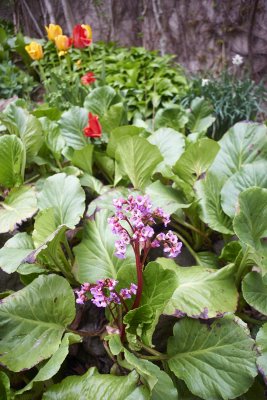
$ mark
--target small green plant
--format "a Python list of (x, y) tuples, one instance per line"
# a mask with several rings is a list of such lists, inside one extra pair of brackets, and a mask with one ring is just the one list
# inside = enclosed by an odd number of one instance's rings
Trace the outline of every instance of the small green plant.
[(17, 67), (10, 61), (8, 62), (4, 62), (0, 64), (0, 98), (7, 99), (15, 95), (22, 97), (28, 97), (33, 89), (37, 84), (31, 76)]

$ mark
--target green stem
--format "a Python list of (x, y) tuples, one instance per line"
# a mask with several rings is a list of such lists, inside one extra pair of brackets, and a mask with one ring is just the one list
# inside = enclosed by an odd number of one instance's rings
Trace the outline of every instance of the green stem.
[(141, 342), (141, 341), (137, 339), (138, 340), (136, 340), (139, 345), (145, 350), (149, 353), (155, 356), (160, 357), (164, 356), (165, 357), (166, 355), (162, 353), (157, 351), (157, 350), (150, 348), (152, 347), (147, 346)]
[(179, 234), (180, 233), (175, 232), (175, 233), (179, 239), (183, 242), (191, 254), (195, 259), (197, 261), (198, 265), (202, 265), (201, 264), (200, 260), (197, 254), (192, 248), (189, 244), (184, 238), (184, 237)]
[(244, 321), (250, 323), (254, 325), (260, 325), (260, 326), (267, 321), (263, 321), (257, 320), (251, 317), (244, 313), (238, 313), (238, 316)]
[(202, 236), (206, 238), (208, 238), (207, 234), (204, 232), (203, 232), (191, 224), (185, 221), (180, 220), (176, 218), (174, 218), (177, 223), (178, 221), (178, 224), (180, 224), (186, 227)]
[(33, 181), (41, 175), (38, 174), (36, 175), (35, 175), (30, 178), (23, 183), (25, 184), (29, 183)]
[(163, 354), (162, 356), (149, 356), (140, 354), (136, 352), (132, 352), (139, 358), (149, 360), (166, 360), (170, 358), (169, 356)]
[(246, 267), (247, 256), (248, 256), (249, 251), (249, 247), (247, 246), (242, 258), (242, 259), (239, 265), (236, 275), (236, 283), (237, 287), (240, 287), (241, 281), (243, 277)]
[(66, 237), (66, 235), (64, 235), (64, 241), (63, 243), (66, 250), (69, 258), (71, 262), (72, 266), (74, 262), (74, 257), (69, 245), (68, 241)]
[(192, 238), (188, 232), (180, 226), (181, 225), (173, 222), (171, 222), (171, 225), (177, 230), (185, 237), (188, 242), (192, 242)]

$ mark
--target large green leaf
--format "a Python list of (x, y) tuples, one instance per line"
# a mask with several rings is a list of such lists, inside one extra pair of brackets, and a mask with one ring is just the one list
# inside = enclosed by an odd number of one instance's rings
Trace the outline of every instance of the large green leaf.
[(84, 135), (83, 129), (88, 123), (88, 112), (86, 109), (78, 107), (73, 107), (63, 113), (59, 122), (61, 128), (61, 132), (68, 146), (78, 150), (84, 147), (87, 143), (86, 137)]
[(72, 333), (66, 333), (63, 338), (61, 343), (59, 347), (49, 360), (41, 367), (36, 375), (24, 388), (17, 391), (15, 396), (17, 396), (31, 389), (35, 382), (43, 382), (48, 380), (54, 376), (59, 370), (63, 362), (67, 356), (69, 351), (69, 345), (80, 342), (81, 338), (80, 336)]
[(92, 164), (93, 152), (94, 146), (91, 144), (87, 144), (86, 146), (79, 150), (74, 150), (74, 151), (71, 157), (71, 161), (73, 165), (77, 167), (90, 174), (92, 174)]
[(15, 230), (16, 224), (20, 223), (24, 220), (28, 218), (32, 217), (37, 210), (37, 204), (35, 192), (31, 187), (27, 186), (22, 186), (18, 188), (13, 188), (3, 202), (0, 202), (0, 233), (11, 231)]
[(177, 131), (183, 131), (183, 130), (185, 126), (188, 121), (188, 113), (185, 109), (178, 105), (171, 105), (166, 108), (158, 110), (155, 116), (155, 128), (157, 129), (162, 127), (166, 127), (171, 128)]
[(146, 192), (150, 197), (154, 207), (160, 207), (164, 209), (164, 211), (170, 214), (175, 213), (179, 209), (183, 208), (187, 208), (191, 205), (187, 203), (183, 194), (179, 191), (169, 186), (163, 184), (159, 181), (156, 181), (146, 187)]
[(0, 185), (1, 185), (7, 188), (10, 188), (16, 185), (20, 185), (23, 181), (24, 177), (25, 161), (25, 149), (23, 144), (21, 140), (14, 135), (5, 135), (0, 137)]
[(264, 124), (241, 122), (239, 122), (232, 127), (223, 137), (219, 142), (220, 150), (210, 170), (221, 180), (228, 178), (241, 169), (244, 165), (260, 159), (266, 158), (267, 138), (267, 128)]
[(41, 210), (52, 207), (54, 210), (55, 221), (57, 226), (64, 224), (70, 228), (74, 228), (78, 223), (83, 215), (85, 208), (85, 194), (77, 177), (73, 176), (68, 176), (64, 173), (60, 173), (47, 178), (41, 191), (38, 195), (38, 205)]
[(212, 124), (215, 120), (215, 117), (212, 116), (212, 112), (213, 110), (209, 103), (203, 98), (197, 97), (191, 102), (190, 106), (190, 110), (189, 119), (187, 126), (191, 133), (206, 133), (207, 130)]
[(126, 126), (121, 126), (114, 129), (111, 132), (109, 140), (107, 147), (107, 153), (109, 157), (115, 158), (115, 154), (118, 143), (119, 143), (123, 141), (129, 136), (139, 136), (140, 133), (144, 131), (144, 129), (140, 127), (128, 125)]
[(164, 160), (163, 162), (168, 165), (173, 166), (177, 161), (180, 157), (184, 151), (185, 144), (185, 140), (184, 135), (170, 128), (160, 128), (151, 135), (148, 139), (149, 142), (154, 145), (157, 146)]
[(0, 335), (1, 339), (0, 346), (0, 362), (12, 371), (17, 372), (25, 368), (29, 369), (41, 361), (48, 358), (56, 352), (59, 347), (62, 336), (66, 328), (72, 321), (75, 315), (75, 303), (73, 291), (68, 283), (64, 278), (54, 275), (40, 276), (25, 288), (5, 298), (0, 305)]
[(267, 255), (267, 245), (266, 241), (267, 233), (267, 189), (257, 188), (249, 188), (239, 195), (239, 211), (235, 217), (233, 223), (235, 232), (241, 241), (250, 246), (262, 254)]
[(122, 265), (126, 264), (130, 266), (136, 263), (131, 247), (125, 260), (116, 258), (114, 255), (115, 249), (115, 242), (118, 238), (112, 232), (107, 220), (110, 215), (109, 210), (103, 210), (96, 212), (94, 219), (87, 220), (84, 230), (84, 237), (80, 244), (73, 249), (76, 257), (76, 262), (74, 274), (79, 282), (96, 282), (96, 280), (106, 278), (116, 278), (118, 272)]
[(259, 273), (255, 272), (249, 272), (245, 277), (242, 282), (242, 287), (243, 295), (248, 304), (264, 315), (267, 315), (267, 276), (262, 277)]
[(4, 372), (0, 371), (0, 400), (11, 400), (10, 386), (10, 382), (8, 377)]
[(10, 133), (19, 136), (23, 143), (25, 147), (27, 156), (27, 161), (31, 160), (35, 156), (36, 156), (44, 141), (43, 137), (42, 126), (40, 122), (36, 117), (32, 115), (26, 110), (20, 107), (18, 107), (14, 104), (10, 104), (6, 109), (4, 114), (1, 114), (0, 121), (6, 126)]
[(199, 201), (200, 209), (200, 216), (203, 221), (212, 229), (222, 233), (229, 234), (233, 233), (231, 219), (223, 212), (221, 204), (221, 199), (220, 195), (223, 182), (215, 175), (210, 172), (209, 171), (205, 178), (200, 180), (195, 184), (196, 194)]
[(267, 163), (264, 159), (264, 161), (260, 161), (250, 164), (245, 165), (237, 172), (228, 179), (225, 183), (222, 189), (221, 194), (222, 206), (223, 210), (226, 214), (232, 218), (234, 217), (238, 207), (238, 195), (248, 188), (255, 186), (263, 188), (267, 188)]
[(122, 142), (118, 143), (116, 154), (116, 159), (119, 164), (121, 170), (124, 174), (128, 176), (132, 183), (134, 188), (143, 189), (151, 181), (151, 177), (156, 167), (162, 160), (161, 155), (157, 147), (149, 143), (146, 139), (139, 137), (128, 137)]
[(219, 150), (219, 146), (217, 142), (207, 138), (204, 138), (190, 145), (181, 156), (173, 168), (174, 172), (183, 180), (191, 185), (198, 179), (199, 179), (204, 172), (206, 172), (210, 165), (211, 165)]
[(124, 348), (125, 359), (131, 366), (124, 366), (133, 369), (135, 369), (141, 377), (142, 381), (148, 386), (151, 392), (151, 400), (178, 400), (178, 395), (177, 390), (174, 385), (170, 377), (156, 365), (151, 362), (150, 361), (138, 358), (134, 355), (125, 349)]
[(137, 385), (139, 377), (135, 370), (126, 376), (119, 376), (104, 374), (99, 374), (95, 368), (90, 368), (83, 376), (69, 376), (60, 383), (49, 388), (47, 392), (43, 396), (42, 400), (72, 400), (76, 398), (87, 400), (103, 400), (116, 399), (127, 400), (129, 395), (134, 391)]
[(227, 318), (223, 318), (212, 323), (211, 325), (203, 324), (196, 320), (184, 319), (175, 324), (173, 332), (174, 336), (169, 339), (167, 352), (170, 357), (168, 364), (170, 368), (178, 378), (183, 379), (192, 393), (206, 400), (234, 399), (247, 391), (257, 373), (255, 362), (256, 360), (256, 355), (253, 349), (254, 341), (250, 338), (246, 329), (244, 326), (240, 326), (241, 322)]
[(202, 267), (180, 267), (172, 260), (167, 260), (160, 257), (157, 261), (164, 267), (174, 271), (176, 275), (177, 287), (164, 311), (165, 314), (178, 315), (185, 314), (190, 317), (207, 319), (216, 317), (228, 312), (235, 312), (237, 307), (238, 295), (234, 280), (234, 265), (227, 266), (218, 270), (207, 269)]
[(59, 125), (57, 122), (53, 121), (46, 117), (43, 117), (39, 119), (42, 125), (43, 133), (44, 131), (45, 142), (47, 146), (52, 153), (53, 155), (56, 159), (60, 159), (62, 151), (65, 146), (65, 140), (63, 139)]
[(7, 273), (11, 273), (17, 270), (17, 269), (24, 259), (31, 253), (34, 248), (33, 243), (31, 236), (24, 232), (17, 234), (6, 242), (4, 246), (0, 250), (0, 268), (4, 270)]
[(256, 343), (259, 349), (261, 355), (257, 358), (257, 363), (259, 370), (263, 376), (266, 383), (267, 375), (267, 323), (265, 323), (261, 329), (258, 332), (256, 339)]

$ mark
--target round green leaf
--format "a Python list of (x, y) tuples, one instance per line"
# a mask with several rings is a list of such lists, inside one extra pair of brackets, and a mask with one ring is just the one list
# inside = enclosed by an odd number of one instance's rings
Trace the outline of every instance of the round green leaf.
[(0, 202), (0, 233), (11, 231), (15, 230), (16, 224), (20, 223), (24, 220), (28, 218), (32, 217), (37, 210), (37, 202), (35, 192), (32, 187), (26, 186), (22, 186), (19, 188), (13, 188), (5, 199), (4, 202)]
[(256, 354), (253, 349), (254, 341), (248, 336), (248, 332), (244, 326), (240, 326), (241, 321), (228, 318), (224, 318), (214, 322), (210, 325), (202, 324), (198, 321), (194, 320), (184, 319), (175, 324), (173, 332), (174, 336), (169, 339), (167, 352), (170, 357), (168, 364), (170, 368), (178, 378), (183, 379), (192, 393), (204, 399), (209, 400), (213, 399), (220, 400), (234, 399), (247, 391), (252, 384), (253, 378), (257, 375), (256, 362)]
[(10, 188), (23, 182), (24, 175), (25, 161), (25, 152), (23, 144), (21, 140), (14, 135), (5, 135), (0, 137), (0, 185), (1, 185), (7, 188)]
[(242, 287), (243, 295), (248, 304), (264, 315), (267, 315), (267, 276), (263, 277), (258, 273), (253, 271), (253, 272), (248, 273), (245, 277), (242, 282)]
[(248, 188), (255, 186), (263, 188), (267, 188), (267, 161), (259, 161), (254, 163), (245, 165), (241, 170), (237, 172), (228, 179), (225, 183), (222, 189), (221, 194), (222, 206), (223, 210), (228, 216), (232, 218), (234, 217), (238, 207), (238, 195)]
[(59, 119), (59, 124), (61, 128), (61, 132), (65, 140), (67, 145), (73, 148), (78, 150), (84, 147), (87, 143), (86, 137), (84, 135), (83, 131), (84, 127), (88, 124), (88, 112), (86, 109), (78, 107), (72, 107), (67, 111), (63, 113), (60, 120)]
[(266, 383), (267, 377), (267, 323), (265, 323), (261, 329), (258, 332), (256, 339), (256, 343), (258, 347), (261, 354), (257, 359), (257, 363), (259, 370), (263, 376)]
[(73, 320), (75, 316), (75, 301), (73, 292), (68, 282), (62, 277), (55, 275), (44, 276), (44, 274), (33, 281), (33, 282), (23, 289), (3, 299), (0, 305), (0, 362), (12, 371), (17, 372), (22, 370), (31, 368), (41, 361), (48, 358), (56, 352), (60, 344), (62, 336), (66, 328)]
[(11, 273), (17, 270), (17, 269), (24, 259), (31, 253), (34, 248), (33, 242), (31, 236), (24, 232), (17, 234), (6, 242), (4, 246), (0, 250), (0, 268), (4, 270), (7, 273)]
[(130, 248), (126, 259), (120, 259), (114, 256), (115, 248), (115, 242), (118, 238), (112, 232), (107, 220), (110, 215), (110, 211), (106, 210), (102, 210), (95, 213), (94, 219), (92, 218), (88, 220), (84, 230), (84, 236), (82, 242), (73, 249), (76, 257), (76, 263), (74, 272), (77, 279), (80, 283), (87, 282), (95, 283), (96, 280), (106, 278), (116, 278), (118, 272), (122, 265), (129, 265), (129, 269), (135, 262), (133, 251)]
[(233, 223), (235, 232), (239, 239), (246, 244), (252, 247), (257, 251), (263, 254), (267, 255), (267, 245), (266, 241), (267, 233), (267, 189), (257, 188), (249, 188), (239, 195), (239, 211), (235, 217)]
[(64, 224), (70, 228), (74, 228), (75, 226), (83, 215), (85, 208), (85, 194), (77, 177), (73, 176), (68, 176), (64, 173), (60, 173), (47, 178), (41, 191), (38, 195), (38, 205), (41, 210), (52, 207), (54, 210), (54, 214), (56, 225), (57, 226)]
[(118, 143), (125, 140), (128, 136), (139, 136), (140, 133), (144, 131), (144, 129), (140, 127), (128, 125), (126, 126), (121, 126), (114, 129), (111, 132), (109, 140), (107, 147), (107, 155), (113, 158), (115, 158), (115, 154)]

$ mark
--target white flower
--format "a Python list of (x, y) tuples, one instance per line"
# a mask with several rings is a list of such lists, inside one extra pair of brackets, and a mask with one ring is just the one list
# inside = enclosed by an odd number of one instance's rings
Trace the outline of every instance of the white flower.
[(237, 65), (238, 66), (242, 64), (244, 60), (243, 57), (238, 54), (237, 54), (233, 57), (232, 58), (232, 63), (233, 65)]
[(203, 87), (208, 85), (210, 81), (209, 79), (202, 79), (201, 86)]

